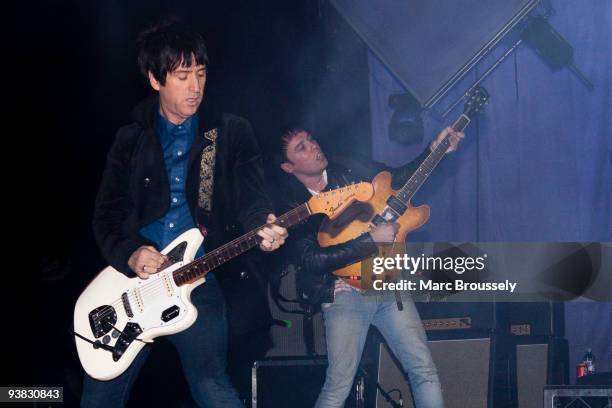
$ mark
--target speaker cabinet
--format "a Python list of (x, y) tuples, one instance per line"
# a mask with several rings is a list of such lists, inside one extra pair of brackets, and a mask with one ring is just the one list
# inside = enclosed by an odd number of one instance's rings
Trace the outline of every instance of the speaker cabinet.
[(546, 385), (568, 384), (568, 345), (565, 339), (547, 336), (518, 337), (509, 339), (509, 346), (512, 350), (509, 361), (512, 369), (512, 379), (516, 379), (515, 388), (518, 407), (533, 408), (542, 407), (543, 390)]
[(312, 408), (324, 383), (327, 364), (327, 359), (269, 359), (271, 360), (256, 361), (252, 369), (252, 408), (275, 408), (280, 407), (303, 408)]
[(548, 344), (521, 344), (516, 346), (517, 382), (517, 398), (519, 407), (530, 408), (540, 408), (542, 401), (542, 394), (544, 387), (547, 383), (547, 362), (549, 350)]
[[(436, 365), (443, 392), (446, 408), (487, 408), (489, 381), (491, 366), (492, 340), (488, 338), (475, 338), (440, 340), (432, 340), (428, 342), (432, 357)], [(398, 389), (401, 393), (405, 407), (414, 407), (411, 392), (400, 365), (390, 353), (386, 343), (380, 343), (378, 373), (378, 381), (381, 387), (386, 391)], [(381, 408), (389, 406), (381, 392), (377, 390), (376, 399), (376, 407)], [(399, 403), (398, 392), (390, 394)]]
[[(474, 407), (508, 407), (532, 408), (541, 407), (544, 387), (553, 384), (568, 384), (568, 347), (567, 340), (552, 336), (521, 336), (497, 335), (489, 337), (459, 338), (449, 338), (460, 333), (429, 333), (429, 337), (438, 338), (427, 342), (437, 368), (447, 408)], [(396, 388), (402, 394), (404, 406), (413, 408), (412, 397), (409, 386), (398, 361), (393, 357), (384, 341), (379, 341), (378, 346), (378, 383), (387, 392)], [(381, 408), (389, 406), (380, 390), (376, 390), (376, 407)], [(390, 396), (399, 403), (399, 393), (394, 391)], [(371, 389), (376, 389), (376, 384), (370, 384)]]

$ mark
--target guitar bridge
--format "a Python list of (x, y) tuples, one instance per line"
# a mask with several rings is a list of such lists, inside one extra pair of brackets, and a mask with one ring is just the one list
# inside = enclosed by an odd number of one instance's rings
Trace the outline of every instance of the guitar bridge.
[(122, 302), (127, 316), (131, 318), (134, 316), (132, 310), (127, 293), (125, 291), (121, 296)]
[(117, 322), (117, 317), (115, 309), (109, 305), (105, 305), (97, 308), (91, 311), (88, 316), (91, 330), (96, 339), (97, 338), (101, 337), (110, 331)]

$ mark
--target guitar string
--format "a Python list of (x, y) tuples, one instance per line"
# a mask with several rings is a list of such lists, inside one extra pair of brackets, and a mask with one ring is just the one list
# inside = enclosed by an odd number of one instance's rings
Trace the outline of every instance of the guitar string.
[[(398, 194), (406, 198), (407, 199), (411, 198), (422, 185), (426, 181), (426, 177), (434, 170), (444, 156), (446, 151), (450, 145), (450, 135), (447, 135), (433, 151), (428, 156), (418, 168)], [(465, 129), (472, 120), (466, 115), (461, 115), (452, 126), (453, 130), (458, 131), (456, 127), (464, 116), (468, 117), (468, 122), (462, 127), (461, 131)], [(422, 165), (427, 169), (426, 176), (420, 180), (415, 176), (420, 170)], [(430, 169), (427, 166), (427, 162), (436, 155), (440, 155), (438, 160), (433, 165)], [(439, 150), (443, 151), (445, 153), (439, 154)]]

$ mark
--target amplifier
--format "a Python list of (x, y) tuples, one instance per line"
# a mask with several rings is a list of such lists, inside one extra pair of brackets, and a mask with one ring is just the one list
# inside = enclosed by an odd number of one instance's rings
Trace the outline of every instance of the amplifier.
[(496, 305), (496, 315), (497, 325), (499, 332), (519, 336), (550, 336), (563, 337), (565, 332), (564, 304), (561, 302), (498, 302)]
[(322, 311), (316, 311), (309, 317), (304, 310), (296, 301), (298, 296), (296, 289), (296, 270), (292, 266), (284, 270), (280, 281), (279, 294), (286, 299), (294, 300), (290, 302), (275, 299), (269, 287), (268, 300), (272, 317), (278, 322), (284, 321), (283, 325), (273, 325), (270, 332), (273, 345), (267, 352), (266, 357), (310, 357), (314, 355), (326, 355), (325, 332)]
[(416, 307), (423, 322), (425, 330), (430, 331), (450, 330), (457, 331), (465, 330), (480, 331), (492, 331), (495, 327), (495, 303), (491, 302), (431, 302), (427, 303), (415, 302)]
[(449, 330), (472, 329), (472, 319), (466, 316), (464, 317), (447, 318), (435, 319), (423, 319), (422, 322), (425, 330)]

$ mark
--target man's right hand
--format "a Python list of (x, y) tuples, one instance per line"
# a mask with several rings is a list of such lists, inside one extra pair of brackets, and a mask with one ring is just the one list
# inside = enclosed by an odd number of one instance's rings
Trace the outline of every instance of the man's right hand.
[(375, 243), (388, 243), (393, 242), (396, 235), (399, 229), (399, 224), (395, 223), (381, 223), (374, 228), (370, 232), (371, 237)]
[(169, 259), (166, 256), (157, 251), (153, 246), (141, 246), (131, 255), (128, 261), (128, 266), (142, 279), (148, 279), (149, 275), (157, 273), (162, 265)]

